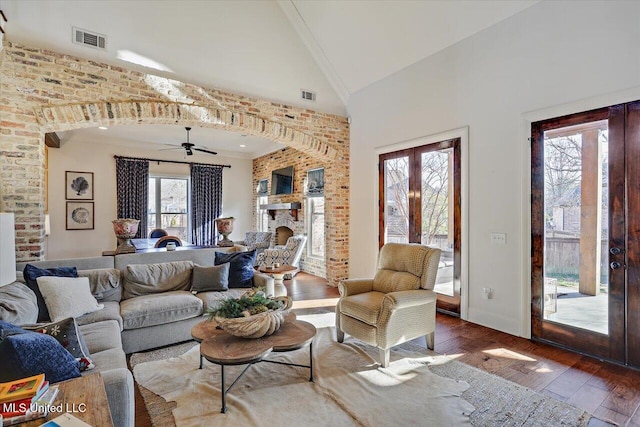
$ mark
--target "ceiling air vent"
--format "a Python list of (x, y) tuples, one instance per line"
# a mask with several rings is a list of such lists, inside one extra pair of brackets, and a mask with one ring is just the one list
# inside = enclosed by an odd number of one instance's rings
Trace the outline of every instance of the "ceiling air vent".
[(87, 31), (79, 28), (73, 27), (73, 41), (75, 44), (79, 44), (99, 49), (106, 49), (106, 36), (96, 33)]
[(311, 101), (315, 101), (316, 99), (316, 93), (302, 89), (301, 92), (301, 98), (305, 100)]

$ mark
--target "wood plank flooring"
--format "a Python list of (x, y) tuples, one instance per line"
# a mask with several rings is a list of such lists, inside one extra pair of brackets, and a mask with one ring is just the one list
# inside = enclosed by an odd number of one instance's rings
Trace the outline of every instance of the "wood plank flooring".
[[(435, 342), (435, 349), (438, 353), (450, 355), (458, 360), (555, 398), (572, 404), (589, 412), (600, 419), (622, 426), (640, 427), (640, 372), (547, 345), (533, 342), (442, 314), (438, 314)], [(300, 272), (294, 279), (285, 281), (288, 293), (294, 300), (294, 308), (302, 312), (325, 311), (334, 307), (339, 294), (337, 288), (331, 287), (322, 279)], [(136, 386), (136, 427), (151, 426), (150, 419)], [(608, 425), (593, 419), (589, 426)]]

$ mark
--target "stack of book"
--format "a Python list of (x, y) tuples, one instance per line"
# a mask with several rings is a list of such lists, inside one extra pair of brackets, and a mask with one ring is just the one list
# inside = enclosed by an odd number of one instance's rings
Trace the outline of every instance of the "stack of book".
[(4, 426), (8, 426), (43, 417), (47, 415), (48, 409), (52, 404), (58, 392), (57, 386), (49, 388), (49, 382), (45, 380), (44, 374), (39, 374), (34, 376), (3, 383), (0, 383), (0, 413), (3, 417)]

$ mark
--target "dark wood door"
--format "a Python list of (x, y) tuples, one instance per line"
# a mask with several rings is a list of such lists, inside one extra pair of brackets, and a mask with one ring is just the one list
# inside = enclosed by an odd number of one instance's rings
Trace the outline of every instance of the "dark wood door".
[(460, 315), (461, 241), (461, 187), (460, 138), (380, 155), (379, 172), (379, 242), (380, 246), (387, 242), (419, 243), (440, 248), (442, 253), (435, 290), (438, 295), (438, 309), (456, 315)]
[(640, 102), (634, 102), (534, 123), (532, 127), (532, 338), (545, 341), (619, 363), (640, 367)]

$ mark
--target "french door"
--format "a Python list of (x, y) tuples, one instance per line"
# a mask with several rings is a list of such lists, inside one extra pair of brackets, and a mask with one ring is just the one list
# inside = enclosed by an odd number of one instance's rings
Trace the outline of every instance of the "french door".
[(379, 242), (380, 246), (387, 242), (410, 243), (419, 243), (440, 248), (442, 251), (435, 289), (438, 295), (437, 305), (439, 309), (456, 315), (460, 315), (461, 233), (460, 138), (380, 155), (379, 162)]
[(640, 367), (640, 101), (538, 122), (532, 124), (532, 337), (619, 363)]

